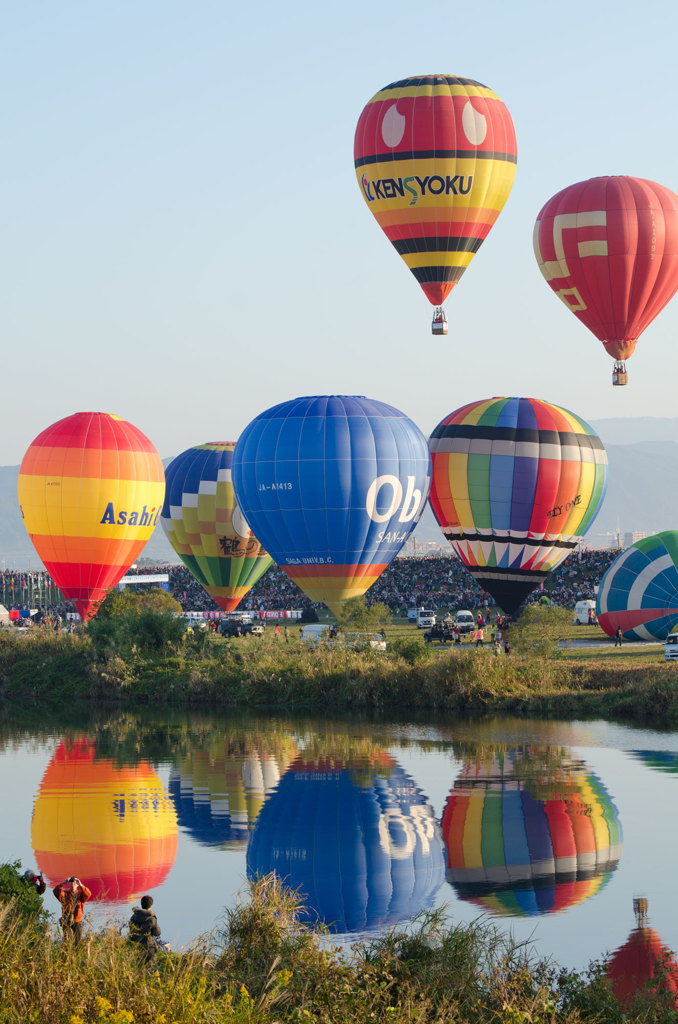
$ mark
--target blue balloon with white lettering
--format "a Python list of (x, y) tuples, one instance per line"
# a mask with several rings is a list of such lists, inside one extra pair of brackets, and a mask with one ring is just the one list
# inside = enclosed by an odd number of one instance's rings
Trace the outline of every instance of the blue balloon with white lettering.
[(391, 926), (410, 919), (432, 905), (444, 878), (445, 862), (443, 838), (432, 807), (412, 778), (385, 752), (372, 757), (356, 754), (311, 758), (302, 754), (290, 767), (262, 809), (250, 837), (247, 854), (248, 877), (252, 880), (274, 872), (283, 883), (301, 894), (304, 921), (324, 923), (332, 933), (360, 932)]
[(429, 493), (431, 471), (427, 439), (407, 415), (384, 403), (366, 397), (332, 396), (304, 397), (285, 402), (261, 413), (244, 430), (233, 453), (232, 472), (236, 500), (249, 526), (280, 567), (315, 602), (323, 602), (336, 612), (347, 599), (364, 594), (404, 545), (419, 520)]

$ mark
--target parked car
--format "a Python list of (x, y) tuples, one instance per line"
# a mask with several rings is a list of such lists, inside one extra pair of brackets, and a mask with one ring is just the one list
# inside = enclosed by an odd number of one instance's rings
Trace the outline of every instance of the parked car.
[(476, 627), (474, 616), (469, 610), (460, 610), (455, 613), (453, 623), (455, 628), (459, 630), (462, 634), (466, 634), (472, 632)]
[(678, 633), (672, 633), (667, 636), (664, 646), (664, 654), (665, 660), (673, 660), (678, 659)]
[(227, 637), (235, 637), (249, 635), (261, 636), (265, 633), (263, 624), (251, 620), (237, 619), (222, 619), (219, 628), (221, 635)]
[(429, 643), (432, 641), (438, 641), (442, 644), (449, 642), (453, 642), (455, 638), (454, 633), (454, 629), (451, 623), (444, 623), (438, 623), (424, 633), (424, 642)]
[(436, 622), (436, 614), (435, 610), (422, 608), (418, 610), (417, 617), (417, 629), (428, 629), (434, 626)]

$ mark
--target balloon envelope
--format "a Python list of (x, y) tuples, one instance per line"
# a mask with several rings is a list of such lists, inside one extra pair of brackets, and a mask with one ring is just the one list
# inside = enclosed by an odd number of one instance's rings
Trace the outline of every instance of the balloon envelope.
[(198, 581), (221, 608), (229, 611), (235, 609), (242, 598), (272, 564), (272, 560), (252, 534), (235, 501), (231, 477), (232, 454), (236, 443), (209, 443), (188, 449), (174, 459), (165, 470), (166, 492), (160, 521), (173, 548)]
[(169, 791), (176, 808), (179, 825), (203, 845), (232, 849), (245, 847), (250, 833), (266, 799), (275, 788), (296, 752), (296, 748), (291, 738), (286, 742), (275, 742), (272, 749), (259, 748), (249, 744), (227, 744), (223, 753), (213, 754), (207, 751), (198, 751), (182, 760), (179, 768), (170, 772)]
[(664, 640), (678, 624), (678, 531), (666, 531), (638, 541), (620, 554), (610, 566), (602, 578), (597, 595), (597, 614), (600, 625), (609, 636), (614, 636), (618, 627), (621, 627), (624, 637), (630, 640)]
[(463, 274), (502, 210), (514, 182), (517, 154), (514, 126), (507, 108), (491, 89), (471, 79), (442, 75), (429, 75), (392, 82), (373, 96), (361, 114), (355, 134), (354, 157), (357, 179), (365, 202), (389, 240), (413, 274), (431, 303), (439, 306)]
[(144, 760), (135, 766), (120, 766), (107, 759), (96, 759), (94, 745), (85, 739), (74, 742), (61, 741), (44, 774), (35, 803), (31, 831), (31, 840), (38, 865), (53, 885), (72, 875), (78, 876), (91, 890), (95, 899), (110, 903), (125, 902), (163, 883), (174, 863), (177, 851), (178, 831), (174, 807), (153, 767)]
[(233, 480), (236, 498), (250, 527), (283, 570), (314, 602), (323, 602), (337, 610), (346, 599), (364, 594), (401, 549), (419, 519), (425, 504), (430, 482), (430, 461), (425, 437), (409, 418), (389, 405), (363, 397), (317, 396), (294, 399), (269, 409), (255, 418), (244, 430), (233, 454)]
[(579, 903), (596, 894), (616, 867), (621, 853), (621, 832), (617, 811), (598, 779), (580, 763), (567, 759), (532, 786), (526, 777), (535, 762), (531, 749), (502, 751), (466, 764), (449, 795), (443, 815), (442, 828), (447, 851), (447, 878), (461, 898), (477, 904), (497, 915), (526, 916), (552, 913)]
[(148, 438), (130, 423), (113, 415), (93, 412), (76, 413), (48, 427), (32, 442), (21, 463), (18, 487), (19, 501), (26, 528), (43, 563), (66, 598), (72, 600), (85, 622), (93, 615), (108, 591), (119, 581), (144, 548), (159, 518), (165, 486), (161, 459)]
[(514, 397), (476, 401), (451, 413), (435, 428), (430, 439), (433, 467), (430, 504), (446, 538), (480, 585), (509, 613), (514, 613), (528, 594), (570, 554), (593, 521), (601, 505), (606, 490), (607, 456), (601, 441), (583, 419), (562, 408), (540, 400)]
[(387, 926), (412, 917), (431, 905), (444, 876), (442, 838), (431, 807), (411, 778), (389, 758), (373, 765), (362, 759), (305, 761), (302, 755), (290, 767), (262, 809), (250, 839), (247, 857), (248, 876), (252, 878), (274, 872), (291, 888), (301, 890), (309, 920), (321, 920), (335, 933), (353, 932)]
[(552, 290), (589, 330), (599, 339), (612, 357), (623, 360), (633, 353), (638, 337), (659, 313), (678, 289), (678, 196), (669, 189), (652, 181), (625, 176), (592, 178), (569, 186), (550, 199), (540, 211), (534, 230), (534, 250), (541, 271)]
[(613, 953), (608, 963), (606, 975), (610, 979), (615, 996), (622, 1005), (628, 1004), (644, 989), (665, 993), (674, 1009), (678, 1011), (678, 965), (671, 950), (664, 944), (656, 931), (648, 926), (634, 928), (626, 942)]

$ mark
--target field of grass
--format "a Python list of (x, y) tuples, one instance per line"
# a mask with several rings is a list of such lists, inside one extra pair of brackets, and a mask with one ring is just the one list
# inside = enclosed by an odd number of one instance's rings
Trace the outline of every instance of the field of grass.
[(394, 930), (379, 938), (358, 943), (344, 956), (302, 922), (298, 898), (269, 876), (255, 885), (248, 900), (226, 914), (222, 933), (196, 941), (191, 949), (161, 954), (147, 966), (139, 950), (113, 928), (87, 936), (77, 948), (46, 930), (42, 924), (16, 912), (11, 903), (0, 904), (0, 1020), (5, 1024), (320, 1024), (606, 1024), (658, 1024), (675, 1020), (675, 996), (661, 990), (661, 977), (622, 1009), (599, 963), (580, 975), (541, 959), (485, 922), (444, 928), (437, 913), (421, 917), (410, 931)]

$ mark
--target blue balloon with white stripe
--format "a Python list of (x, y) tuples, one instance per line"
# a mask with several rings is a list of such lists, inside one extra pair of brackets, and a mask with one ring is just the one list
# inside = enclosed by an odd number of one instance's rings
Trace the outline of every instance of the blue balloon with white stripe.
[(619, 627), (626, 640), (663, 641), (678, 625), (678, 531), (666, 531), (638, 541), (618, 556), (603, 576), (597, 597), (597, 614), (600, 625), (609, 636), (614, 636)]

